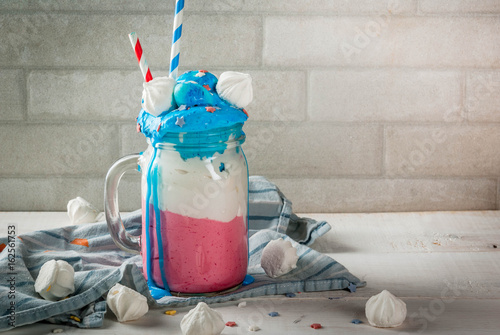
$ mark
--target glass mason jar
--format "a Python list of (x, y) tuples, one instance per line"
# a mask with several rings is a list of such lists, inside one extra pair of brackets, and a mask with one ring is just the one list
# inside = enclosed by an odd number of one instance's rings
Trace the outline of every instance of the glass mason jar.
[[(240, 123), (235, 126), (200, 132), (178, 133), (168, 133), (155, 143), (149, 143), (149, 147), (143, 154), (126, 156), (115, 163), (109, 171), (106, 180), (105, 208), (109, 229), (116, 244), (124, 250), (142, 254), (143, 272), (152, 291), (158, 288), (186, 294), (220, 292), (236, 287), (243, 282), (247, 272), (248, 254), (248, 167), (241, 145), (246, 140)], [(141, 192), (142, 204), (142, 237), (132, 236), (125, 231), (119, 215), (116, 189), (123, 172), (136, 167), (138, 163), (142, 172)]]

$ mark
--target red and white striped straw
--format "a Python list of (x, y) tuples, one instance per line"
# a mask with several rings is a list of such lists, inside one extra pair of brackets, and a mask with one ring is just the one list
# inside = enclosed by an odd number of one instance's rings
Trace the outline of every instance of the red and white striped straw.
[(139, 65), (139, 66), (144, 77), (146, 82), (148, 82), (152, 80), (153, 79), (149, 68), (146, 60), (143, 54), (142, 48), (139, 40), (135, 32), (133, 32), (129, 34), (130, 41), (135, 52)]

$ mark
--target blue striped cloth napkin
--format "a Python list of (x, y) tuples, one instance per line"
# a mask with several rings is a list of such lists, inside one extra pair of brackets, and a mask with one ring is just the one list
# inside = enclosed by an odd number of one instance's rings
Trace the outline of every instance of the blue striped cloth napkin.
[[(308, 247), (310, 243), (330, 229), (328, 223), (294, 217), (289, 202), (274, 185), (261, 177), (254, 177), (250, 184), (250, 226), (252, 230), (249, 242), (249, 264), (248, 273), (254, 277), (255, 281), (232, 292), (212, 297), (164, 297), (156, 302), (151, 296), (140, 268), (142, 264), (141, 256), (129, 254), (117, 248), (108, 232), (105, 222), (38, 231), (18, 236), (15, 240), (15, 260), (9, 259), (7, 248), (0, 252), (0, 314), (0, 331), (44, 320), (54, 323), (72, 325), (82, 328), (93, 328), (102, 326), (106, 310), (105, 295), (112, 286), (119, 282), (145, 295), (152, 307), (168, 306), (175, 307), (192, 305), (201, 301), (216, 303), (252, 297), (287, 293), (344, 289), (351, 285), (359, 287), (366, 285), (335, 260)], [(53, 302), (42, 299), (34, 290), (34, 282), (43, 264), (51, 259), (64, 260), (71, 264), (75, 271), (75, 293), (64, 300)], [(262, 250), (268, 242), (281, 237), (290, 241), (297, 249), (299, 260), (296, 269), (277, 279), (268, 278), (259, 264)], [(122, 219), (129, 233), (136, 235), (141, 233), (141, 211), (139, 210)], [(8, 242), (6, 238), (0, 238), (0, 247)], [(14, 313), (10, 307), (11, 301), (15, 302)], [(258, 211), (259, 201), (265, 210)], [(9, 298), (14, 293), (14, 299)]]

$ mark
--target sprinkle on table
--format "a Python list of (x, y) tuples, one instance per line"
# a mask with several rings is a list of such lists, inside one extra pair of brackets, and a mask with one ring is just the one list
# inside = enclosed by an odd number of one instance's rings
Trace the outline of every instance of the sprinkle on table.
[(279, 313), (274, 311), (275, 312), (270, 312), (268, 315), (272, 317), (276, 317), (279, 316)]
[(350, 321), (352, 322), (350, 323), (356, 324), (360, 324), (364, 322), (358, 319), (354, 319)]
[(164, 312), (164, 314), (169, 315), (174, 315), (176, 314), (176, 310), (168, 310)]
[(348, 287), (347, 287), (351, 293), (357, 292), (356, 291), (357, 286), (353, 283), (349, 283)]
[(290, 293), (286, 293), (285, 296), (289, 298), (292, 298), (296, 296), (296, 294), (291, 292)]
[(317, 323), (314, 323), (310, 325), (311, 328), (316, 329), (320, 329), (322, 328), (321, 324)]
[(229, 327), (233, 327), (237, 326), (236, 322), (232, 321), (228, 321), (225, 325)]
[(225, 165), (222, 161), (219, 167), (219, 171), (221, 172), (225, 171)]

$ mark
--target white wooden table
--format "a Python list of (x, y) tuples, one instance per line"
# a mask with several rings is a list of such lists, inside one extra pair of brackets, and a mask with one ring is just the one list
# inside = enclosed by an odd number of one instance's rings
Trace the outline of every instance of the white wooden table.
[[(329, 255), (344, 265), (355, 275), (367, 281), (368, 285), (354, 293), (335, 291), (298, 294), (294, 299), (281, 296), (270, 296), (248, 299), (246, 308), (237, 308), (238, 301), (211, 306), (223, 314), (225, 321), (235, 321), (239, 326), (232, 328), (226, 327), (222, 334), (249, 334), (247, 328), (251, 324), (260, 326), (261, 330), (255, 334), (370, 334), (500, 334), (500, 234), (500, 211), (483, 211), (479, 212), (435, 212), (367, 214), (302, 214), (310, 217), (328, 221), (333, 229), (315, 242), (313, 248)], [(46, 334), (57, 328), (64, 329), (65, 333), (80, 334), (181, 334), (179, 323), (190, 308), (178, 308), (175, 316), (164, 315), (165, 309), (152, 310), (140, 320), (123, 324), (117, 322), (111, 312), (107, 313), (103, 329), (83, 330), (70, 327), (40, 323), (11, 330), (8, 334)], [(408, 309), (407, 319), (401, 327), (390, 329), (373, 328), (367, 322), (364, 312), (364, 306), (368, 298), (386, 288), (404, 300)], [(66, 213), (14, 213), (2, 212), (0, 216), (0, 236), (6, 236), (6, 223), (18, 223), (18, 234), (35, 230), (52, 228), (69, 224)], [(310, 328), (311, 323), (319, 323), (325, 328), (318, 330)], [(268, 312), (279, 311), (280, 317), (269, 317)], [(361, 319), (365, 323), (356, 325), (351, 323), (354, 318)]]

